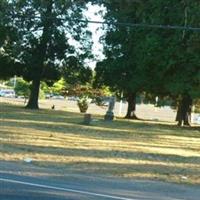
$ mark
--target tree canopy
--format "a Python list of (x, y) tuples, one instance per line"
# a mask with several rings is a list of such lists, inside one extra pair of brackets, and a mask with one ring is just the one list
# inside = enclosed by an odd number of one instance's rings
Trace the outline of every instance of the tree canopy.
[[(182, 113), (182, 120), (189, 114), (191, 107), (191, 99), (199, 97), (200, 87), (199, 75), (200, 71), (199, 54), (198, 42), (200, 38), (200, 34), (186, 27), (198, 27), (199, 24), (197, 20), (199, 15), (200, 3), (196, 1), (174, 1), (170, 0), (164, 1), (153, 0), (145, 1), (101, 1), (106, 7), (107, 11), (105, 16), (105, 20), (110, 23), (104, 38), (104, 50), (105, 58), (102, 62), (98, 63), (96, 69), (98, 84), (105, 83), (117, 90), (121, 90), (128, 94), (144, 91), (160, 96), (172, 96), (170, 97), (184, 102), (179, 102), (180, 105), (185, 103), (190, 105), (184, 105), (181, 107), (188, 107)], [(170, 29), (168, 25), (172, 26), (183, 27)], [(139, 24), (144, 26), (130, 26), (130, 24)], [(163, 26), (152, 27), (147, 25), (161, 25)], [(136, 107), (132, 105), (132, 111)], [(130, 99), (133, 101), (135, 97)]]
[[(60, 78), (62, 67), (68, 65), (71, 60), (69, 57), (76, 57), (83, 66), (83, 60), (91, 55), (90, 49), (92, 44), (90, 38), (91, 34), (87, 29), (87, 23), (81, 22), (77, 23), (77, 21), (70, 19), (83, 18), (82, 13), (86, 5), (87, 1), (51, 0), (23, 0), (21, 1), (7, 1), (8, 6), (5, 12), (5, 18), (7, 18), (7, 27), (10, 23), (15, 35), (15, 36), (8, 40), (4, 48), (5, 53), (25, 66), (21, 71), (21, 75), (27, 80), (32, 82), (32, 87), (29, 101), (27, 107), (30, 108), (38, 108), (38, 98), (40, 83), (41, 79), (50, 84), (54, 81)], [(75, 45), (79, 47), (75, 49)]]

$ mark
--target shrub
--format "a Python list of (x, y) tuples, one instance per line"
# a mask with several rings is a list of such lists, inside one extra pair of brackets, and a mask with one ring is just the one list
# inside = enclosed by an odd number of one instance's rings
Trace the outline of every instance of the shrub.
[(79, 97), (79, 99), (77, 100), (77, 104), (79, 108), (81, 113), (85, 113), (87, 110), (89, 106), (90, 100), (88, 97), (89, 96), (83, 96)]

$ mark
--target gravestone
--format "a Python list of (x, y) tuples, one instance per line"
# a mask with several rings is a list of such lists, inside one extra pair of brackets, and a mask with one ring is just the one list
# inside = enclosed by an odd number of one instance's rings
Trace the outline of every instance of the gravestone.
[(104, 120), (108, 121), (112, 121), (114, 118), (114, 113), (113, 112), (115, 104), (115, 97), (111, 97), (109, 103), (108, 109), (105, 116), (104, 115)]
[(91, 114), (86, 113), (85, 115), (84, 113), (84, 119), (83, 124), (88, 125), (90, 125), (92, 118), (91, 119)]

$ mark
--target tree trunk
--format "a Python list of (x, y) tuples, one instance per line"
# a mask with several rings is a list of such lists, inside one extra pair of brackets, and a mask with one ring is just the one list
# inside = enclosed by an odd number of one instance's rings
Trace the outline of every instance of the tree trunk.
[(181, 103), (180, 101), (178, 107), (175, 121), (179, 122), (181, 119), (181, 108), (182, 110), (181, 106), (182, 108)]
[(26, 108), (31, 109), (39, 109), (38, 102), (39, 95), (40, 85), (40, 79), (38, 78), (39, 79), (34, 79), (32, 82), (31, 88), (31, 92), (28, 103), (26, 106)]
[(191, 126), (191, 120), (192, 104), (192, 99), (189, 95), (185, 94), (187, 95), (183, 95), (181, 100), (179, 104), (178, 110), (177, 112), (176, 121), (178, 121), (178, 125), (180, 126), (184, 125), (189, 126)]
[(52, 32), (52, 29), (50, 29), (52, 24), (52, 20), (50, 17), (52, 16), (53, 2), (52, 0), (48, 0), (46, 9), (45, 16), (46, 17), (43, 23), (43, 31), (40, 44), (38, 48), (40, 51), (39, 55), (36, 60), (37, 60), (35, 64), (36, 67), (34, 72), (34, 76), (31, 87), (31, 92), (28, 103), (26, 107), (26, 108), (33, 109), (39, 109), (38, 102), (40, 86), (40, 82), (43, 74), (44, 63), (47, 52), (47, 47), (48, 43), (50, 40)]
[(125, 118), (130, 119), (138, 119), (135, 113), (136, 109), (136, 93), (129, 93), (127, 98), (128, 104), (128, 108), (127, 113), (125, 117)]

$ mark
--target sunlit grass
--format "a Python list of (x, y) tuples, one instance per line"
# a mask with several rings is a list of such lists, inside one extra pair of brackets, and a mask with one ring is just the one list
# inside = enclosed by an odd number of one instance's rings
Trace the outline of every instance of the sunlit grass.
[(58, 168), (64, 172), (71, 173), (92, 173), (104, 175), (112, 175), (121, 177), (163, 180), (173, 182), (181, 182), (193, 184), (200, 184), (200, 131), (197, 129), (191, 129), (179, 128), (171, 124), (162, 124), (151, 122), (131, 121), (120, 119), (110, 123), (103, 121), (103, 117), (99, 116), (93, 116), (95, 119), (90, 126), (82, 125), (83, 115), (77, 113), (47, 110), (32, 111), (15, 106), (1, 103), (0, 106), (1, 121), (0, 138), (1, 143), (0, 148), (0, 160), (15, 161), (22, 161), (28, 157), (32, 158), (34, 165), (51, 168)]

